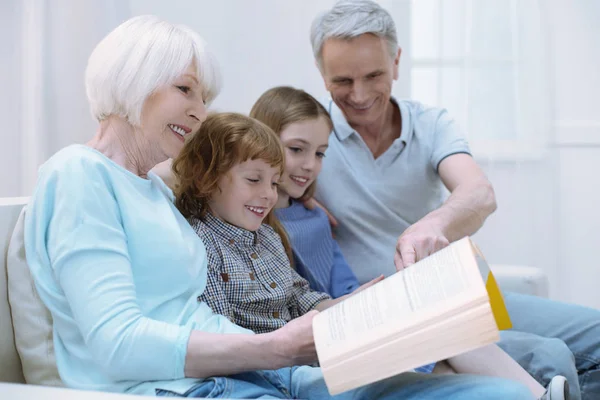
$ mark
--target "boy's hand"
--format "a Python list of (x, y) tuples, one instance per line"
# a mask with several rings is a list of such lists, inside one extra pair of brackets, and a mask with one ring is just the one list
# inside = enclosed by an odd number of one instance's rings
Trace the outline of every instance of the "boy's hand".
[(383, 280), (384, 279), (385, 279), (384, 275), (381, 275), (364, 284), (359, 287), (354, 291), (353, 290), (352, 294), (355, 294), (366, 289)]

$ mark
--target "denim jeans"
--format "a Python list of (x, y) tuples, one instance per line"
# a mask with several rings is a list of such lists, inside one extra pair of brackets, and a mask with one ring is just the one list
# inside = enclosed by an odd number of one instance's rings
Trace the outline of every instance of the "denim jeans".
[(504, 296), (509, 314), (513, 323), (513, 330), (501, 332), (501, 341), (497, 344), (516, 360), (537, 380), (545, 387), (552, 377), (558, 374), (565, 376), (569, 382), (572, 400), (585, 399), (583, 400), (600, 399), (600, 311), (581, 306), (558, 302), (538, 297), (506, 292)]
[(473, 399), (492, 400), (507, 400), (533, 399), (531, 392), (519, 383), (498, 378), (467, 375), (435, 375), (409, 372), (366, 386), (334, 396), (329, 396), (320, 368), (304, 366), (270, 371), (257, 371), (225, 377), (212, 378), (191, 388), (187, 393), (179, 394), (157, 389), (157, 396), (217, 398), (276, 399), (291, 399), (324, 400), (328, 399), (343, 400), (368, 400), (379, 399), (383, 400), (400, 399), (414, 400), (419, 399), (442, 399), (469, 400)]

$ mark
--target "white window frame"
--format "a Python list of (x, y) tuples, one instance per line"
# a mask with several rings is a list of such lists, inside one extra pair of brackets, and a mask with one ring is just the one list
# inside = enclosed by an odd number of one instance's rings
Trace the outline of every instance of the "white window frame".
[[(534, 132), (526, 132), (519, 120), (519, 114), (522, 110), (519, 103), (521, 89), (518, 84), (519, 62), (518, 42), (519, 38), (518, 23), (518, 0), (501, 0), (510, 2), (511, 44), (512, 53), (508, 56), (500, 57), (482, 57), (473, 54), (470, 49), (472, 12), (474, 0), (464, 0), (465, 14), (465, 29), (463, 33), (464, 49), (463, 55), (453, 57), (443, 56), (442, 40), (443, 30), (438, 28), (437, 57), (416, 57), (409, 52), (408, 56), (411, 60), (407, 63), (408, 89), (412, 99), (412, 72), (416, 69), (423, 68), (436, 69), (438, 82), (437, 89), (437, 97), (439, 105), (442, 95), (443, 68), (452, 67), (459, 68), (461, 75), (461, 87), (464, 92), (464, 103), (461, 108), (463, 115), (453, 115), (453, 117), (463, 121), (468, 121), (469, 105), (468, 88), (470, 75), (474, 68), (489, 66), (496, 67), (512, 67), (512, 71), (515, 78), (513, 87), (515, 98), (513, 113), (515, 119), (516, 139), (477, 139), (476, 133), (466, 131), (470, 146), (475, 158), (482, 160), (507, 161), (532, 160), (538, 160), (543, 157), (546, 149), (532, 141)], [(435, 0), (439, 9), (435, 23), (441, 28), (444, 19), (442, 2), (447, 0)], [(417, 0), (409, 0), (410, 22), (413, 23), (412, 2)], [(407, 36), (411, 38), (412, 30), (408, 29)], [(419, 101), (418, 97), (413, 99)]]

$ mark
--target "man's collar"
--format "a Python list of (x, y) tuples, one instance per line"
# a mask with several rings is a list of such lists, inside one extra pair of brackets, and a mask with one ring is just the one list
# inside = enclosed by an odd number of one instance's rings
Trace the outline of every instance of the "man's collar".
[[(341, 110), (331, 98), (326, 101), (326, 105), (334, 125), (334, 132), (338, 138), (339, 141), (344, 141), (353, 134), (358, 134), (349, 124), (345, 116)], [(393, 96), (389, 99), (398, 106), (401, 116), (402, 125), (400, 138), (402, 142), (407, 143), (412, 135), (412, 129), (410, 128), (409, 113), (405, 112)]]

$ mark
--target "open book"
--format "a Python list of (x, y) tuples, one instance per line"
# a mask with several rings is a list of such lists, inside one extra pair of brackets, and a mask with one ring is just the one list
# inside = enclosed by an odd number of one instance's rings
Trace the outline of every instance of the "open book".
[(511, 325), (501, 293), (485, 260), (470, 238), (466, 237), (422, 260), (412, 266), (389, 277), (369, 288), (318, 314), (313, 321), (313, 331), (319, 360), (329, 392), (333, 395), (478, 348), (499, 341), (499, 329), (509, 329)]

